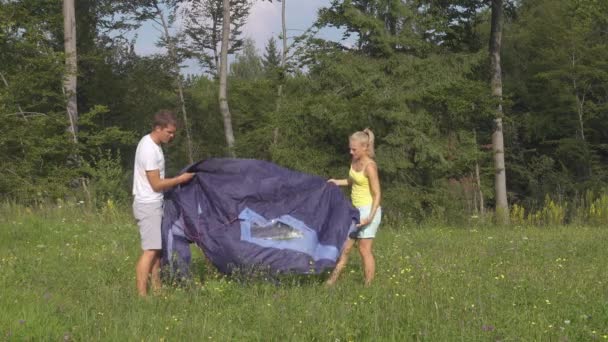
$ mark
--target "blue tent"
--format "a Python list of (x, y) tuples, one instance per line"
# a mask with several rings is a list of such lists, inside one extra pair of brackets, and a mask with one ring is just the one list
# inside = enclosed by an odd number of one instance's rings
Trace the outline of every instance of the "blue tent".
[(210, 261), (224, 274), (259, 267), (275, 273), (319, 273), (328, 268), (334, 267), (344, 242), (359, 220), (359, 213), (336, 186), (319, 177), (286, 169), (269, 162), (247, 159), (210, 159), (192, 165), (185, 170), (197, 173), (192, 181), (169, 192), (166, 197), (163, 224), (163, 263), (182, 276), (187, 276), (191, 257), (189, 245), (192, 241), (199, 246)]

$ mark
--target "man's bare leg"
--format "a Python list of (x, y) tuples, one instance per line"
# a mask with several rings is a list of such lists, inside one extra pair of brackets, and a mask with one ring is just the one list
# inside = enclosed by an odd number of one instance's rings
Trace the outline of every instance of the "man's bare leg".
[(154, 293), (154, 294), (158, 294), (160, 291), (162, 286), (161, 282), (160, 273), (160, 253), (157, 253), (157, 255), (154, 263), (153, 264), (151, 272), (151, 286)]
[(136, 268), (136, 283), (138, 291), (140, 296), (147, 296), (147, 289), (148, 277), (152, 271), (154, 265), (158, 258), (160, 250), (144, 250), (141, 255), (138, 261)]
[(373, 239), (359, 239), (359, 251), (362, 259), (363, 267), (364, 272), (365, 286), (369, 286), (374, 278), (375, 274), (375, 259), (372, 252), (372, 247)]
[(341, 255), (336, 266), (330, 275), (330, 276), (326, 282), (326, 286), (333, 286), (336, 282), (342, 271), (346, 265), (348, 261), (348, 257), (351, 250), (354, 245), (355, 240), (349, 238), (345, 243), (343, 247)]

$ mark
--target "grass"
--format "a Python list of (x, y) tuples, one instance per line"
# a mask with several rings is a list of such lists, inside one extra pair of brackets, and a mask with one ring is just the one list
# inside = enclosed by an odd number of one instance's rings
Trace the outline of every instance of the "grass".
[(134, 265), (139, 252), (138, 233), (128, 213), (110, 211), (94, 215), (76, 207), (33, 211), (15, 206), (6, 206), (0, 210), (0, 340), (12, 340), (203, 341), (493, 341), (557, 341), (608, 340), (608, 252), (605, 228), (580, 227), (530, 228), (496, 228), (479, 226), (473, 229), (439, 227), (415, 228), (383, 226), (376, 241), (377, 277), (372, 287), (363, 288), (358, 256), (354, 255), (343, 277), (334, 289), (323, 288), (321, 277), (285, 277), (280, 284), (255, 280), (244, 282), (219, 275), (197, 258), (195, 272), (198, 279), (188, 287), (166, 286), (160, 296), (141, 299), (137, 297), (134, 284)]

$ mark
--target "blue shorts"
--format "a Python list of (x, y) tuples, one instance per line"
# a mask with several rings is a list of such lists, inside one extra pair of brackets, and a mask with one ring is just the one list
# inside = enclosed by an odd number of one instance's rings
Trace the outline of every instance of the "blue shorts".
[[(364, 226), (357, 228), (354, 232), (349, 235), (351, 238), (364, 239), (370, 238), (374, 238), (381, 222), (382, 211), (379, 206), (374, 217), (370, 223)], [(368, 217), (371, 212), (372, 206), (368, 205), (369, 206), (358, 207), (360, 215), (360, 219), (362, 220)]]

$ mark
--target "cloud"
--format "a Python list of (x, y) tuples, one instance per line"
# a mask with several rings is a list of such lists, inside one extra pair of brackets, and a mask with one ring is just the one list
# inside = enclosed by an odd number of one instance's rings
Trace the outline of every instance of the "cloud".
[[(276, 1), (271, 2), (265, 1), (256, 1), (252, 6), (248, 20), (243, 29), (243, 36), (253, 39), (258, 50), (263, 53), (266, 44), (270, 37), (275, 37), (278, 41), (281, 30), (281, 3)], [(300, 34), (304, 30), (310, 27), (315, 20), (318, 9), (330, 5), (330, 0), (286, 0), (286, 14), (288, 37)], [(136, 53), (143, 55), (147, 55), (164, 52), (164, 49), (160, 48), (155, 45), (162, 33), (150, 21), (145, 23), (137, 32), (138, 36), (135, 47)], [(179, 30), (184, 24), (183, 19), (178, 18), (173, 28)], [(188, 66), (191, 72), (197, 69), (193, 66), (195, 62)]]
[[(276, 1), (272, 3), (264, 1), (262, 2), (258, 1), (253, 6), (249, 17), (243, 31), (245, 36), (255, 40), (257, 49), (263, 50), (270, 37), (275, 37), (278, 41), (282, 30), (281, 25), (281, 3)], [(286, 25), (288, 38), (301, 34), (312, 25), (317, 18), (317, 13), (320, 8), (330, 6), (330, 0), (286, 0)], [(331, 39), (339, 39), (341, 31), (334, 29), (322, 31), (322, 36)]]
[(243, 29), (244, 36), (252, 39), (256, 42), (256, 46), (259, 50), (263, 50), (267, 41), (274, 35), (277, 40), (281, 29), (281, 3), (272, 2), (256, 2), (253, 6), (246, 24)]

